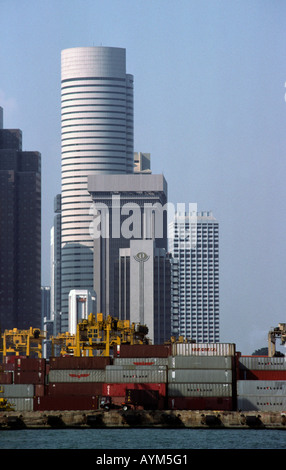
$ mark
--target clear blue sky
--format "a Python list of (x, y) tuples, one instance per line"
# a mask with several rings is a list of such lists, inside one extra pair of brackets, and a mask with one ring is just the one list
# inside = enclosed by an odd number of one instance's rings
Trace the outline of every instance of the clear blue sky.
[(152, 173), (164, 173), (168, 183), (169, 201), (175, 203), (198, 203), (198, 210), (212, 210), (220, 224), (220, 276), (221, 342), (236, 342), (237, 349), (246, 355), (266, 345), (268, 329), (286, 320), (286, 219), (285, 215), (286, 137), (286, 1), (280, 0), (0, 0), (0, 104), (4, 109), (4, 127), (23, 129), (23, 150), (39, 150), (42, 155), (43, 257), (42, 284), (50, 285), (49, 246), (50, 229), (53, 222), (53, 198), (60, 190), (60, 55), (62, 49), (80, 46), (111, 46), (127, 48), (127, 72), (134, 75), (135, 91), (135, 151), (151, 152)]

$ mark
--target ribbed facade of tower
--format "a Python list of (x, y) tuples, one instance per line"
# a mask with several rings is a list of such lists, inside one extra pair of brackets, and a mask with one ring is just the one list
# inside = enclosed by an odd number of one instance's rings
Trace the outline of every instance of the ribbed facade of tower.
[(89, 230), (92, 217), (90, 210), (92, 200), (87, 188), (87, 177), (91, 174), (124, 174), (133, 173), (134, 162), (133, 125), (133, 76), (126, 73), (126, 49), (109, 47), (82, 47), (62, 50), (61, 63), (61, 113), (62, 135), (62, 185), (61, 189), (62, 213), (62, 303), (62, 332), (68, 329), (68, 297), (71, 289), (93, 289), (93, 242)]

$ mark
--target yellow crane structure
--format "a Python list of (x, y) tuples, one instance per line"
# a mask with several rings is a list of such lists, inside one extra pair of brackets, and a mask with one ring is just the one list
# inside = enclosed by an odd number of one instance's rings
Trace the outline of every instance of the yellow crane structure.
[(268, 355), (271, 357), (275, 356), (276, 352), (276, 338), (280, 336), (282, 346), (286, 343), (286, 324), (284, 323), (279, 323), (278, 326), (270, 330), (268, 334)]
[(149, 342), (146, 336), (148, 332), (148, 326), (132, 323), (128, 320), (119, 320), (109, 315), (104, 320), (102, 312), (96, 315), (90, 314), (87, 319), (83, 320), (77, 324), (76, 334), (72, 335), (68, 333), (64, 333), (52, 338), (52, 356), (54, 353), (54, 345), (61, 345), (61, 355), (66, 354), (71, 354), (77, 357), (82, 356), (92, 356), (96, 351), (96, 355), (109, 356), (113, 349), (122, 344), (141, 344)]
[[(108, 315), (105, 320), (102, 313), (98, 313), (96, 317), (92, 314), (77, 324), (77, 329), (75, 335), (68, 332), (62, 333), (55, 337), (51, 336), (52, 356), (55, 356), (55, 346), (59, 346), (60, 351), (60, 355), (93, 356), (95, 351), (97, 355), (109, 356), (111, 352), (117, 345), (126, 344), (139, 344), (148, 343), (146, 336), (148, 332), (147, 326), (134, 323), (130, 324), (130, 320), (119, 320)], [(11, 330), (5, 330), (1, 336), (2, 344), (0, 347), (0, 352), (4, 357), (11, 353), (17, 356), (22, 355), (27, 357), (32, 356), (42, 358), (42, 344), (46, 337), (46, 333), (37, 328), (31, 328), (28, 330), (19, 330), (15, 328)]]
[(33, 328), (31, 327), (27, 330), (20, 330), (16, 328), (9, 330), (5, 330), (2, 335), (2, 343), (0, 352), (1, 352), (4, 358), (9, 353), (13, 353), (17, 356), (21, 355), (28, 356), (35, 356), (42, 359), (42, 342), (46, 339), (45, 332), (43, 332), (38, 328)]

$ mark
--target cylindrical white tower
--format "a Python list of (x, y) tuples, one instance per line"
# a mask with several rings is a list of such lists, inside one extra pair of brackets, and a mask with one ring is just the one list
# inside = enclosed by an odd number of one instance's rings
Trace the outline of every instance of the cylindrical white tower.
[(68, 330), (68, 297), (71, 289), (93, 289), (93, 240), (90, 235), (89, 230), (91, 219), (90, 209), (92, 202), (91, 197), (87, 190), (87, 178), (89, 174), (120, 174), (133, 173), (133, 76), (126, 73), (126, 49), (109, 47), (81, 47), (63, 50), (61, 57), (61, 112), (62, 134), (62, 221), (61, 241), (62, 245), (62, 331)]

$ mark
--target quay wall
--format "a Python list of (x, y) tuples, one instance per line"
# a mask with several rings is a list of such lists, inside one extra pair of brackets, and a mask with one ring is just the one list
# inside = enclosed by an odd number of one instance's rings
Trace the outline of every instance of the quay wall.
[(136, 427), (147, 428), (209, 428), (242, 429), (256, 428), (261, 429), (275, 429), (286, 430), (286, 414), (278, 412), (249, 412), (245, 413), (233, 411), (229, 412), (188, 410), (131, 410), (125, 411), (119, 410), (101, 411), (103, 410), (55, 411), (46, 412), (38, 411), (26, 411), (22, 412), (10, 411), (4, 411), (0, 412), (0, 430), (11, 429), (33, 429), (37, 428), (41, 429), (78, 428), (132, 428)]

